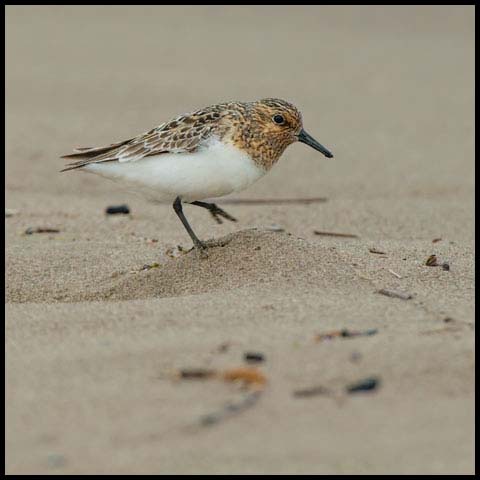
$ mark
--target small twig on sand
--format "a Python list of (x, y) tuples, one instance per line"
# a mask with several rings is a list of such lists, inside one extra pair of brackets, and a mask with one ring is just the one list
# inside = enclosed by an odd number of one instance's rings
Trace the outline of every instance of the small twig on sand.
[(203, 379), (210, 378), (216, 375), (217, 372), (214, 370), (199, 368), (193, 369), (183, 369), (178, 372), (178, 377), (184, 379)]
[(310, 198), (302, 198), (284, 199), (280, 198), (276, 199), (275, 198), (255, 199), (227, 199), (220, 202), (223, 204), (236, 204), (253, 205), (270, 204), (274, 205), (289, 204), (301, 204), (322, 203), (327, 201), (328, 199), (324, 197), (314, 197)]
[(345, 233), (329, 232), (314, 230), (314, 232), (312, 232), (316, 235), (327, 236), (337, 237), (352, 238), (359, 238), (358, 235)]
[(389, 272), (396, 277), (400, 279), (402, 279), (402, 276), (390, 269), (388, 269)]
[(395, 298), (406, 300), (413, 298), (412, 294), (396, 290), (395, 290), (382, 289), (377, 291), (377, 293), (390, 297)]
[(458, 325), (451, 325), (453, 326), (448, 326), (438, 329), (434, 329), (420, 332), (421, 335), (428, 335), (440, 333), (453, 332), (457, 332), (461, 330), (461, 327)]
[(370, 336), (374, 335), (378, 333), (378, 329), (370, 329), (362, 331), (354, 331), (346, 329), (341, 329), (343, 330), (338, 330), (326, 333), (320, 334), (315, 335), (315, 341), (318, 342), (325, 340), (330, 340), (334, 338), (349, 338), (361, 336)]
[[(375, 391), (380, 386), (381, 382), (378, 377), (368, 377), (342, 387), (343, 392), (350, 394), (361, 392)], [(337, 397), (337, 400), (341, 400), (342, 392), (338, 389), (332, 389), (319, 385), (294, 391), (292, 396), (299, 398), (306, 398), (321, 395)]]
[(30, 235), (36, 233), (58, 233), (61, 231), (60, 230), (55, 228), (41, 227), (34, 228), (32, 227), (28, 227), (24, 233), (27, 235)]
[(211, 426), (234, 415), (242, 412), (253, 406), (259, 399), (262, 392), (261, 390), (256, 390), (245, 393), (239, 401), (233, 401), (226, 404), (218, 411), (207, 414), (201, 416), (199, 422), (201, 426)]
[(320, 386), (316, 386), (298, 390), (294, 391), (293, 394), (294, 397), (310, 397), (318, 395), (332, 395), (333, 391), (323, 386), (319, 385)]

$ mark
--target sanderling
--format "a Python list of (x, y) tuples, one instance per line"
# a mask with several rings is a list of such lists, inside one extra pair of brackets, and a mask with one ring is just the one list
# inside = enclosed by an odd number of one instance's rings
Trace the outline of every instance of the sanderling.
[(182, 202), (202, 207), (208, 210), (219, 224), (222, 217), (232, 221), (236, 219), (214, 204), (201, 201), (216, 198), (244, 189), (266, 174), (278, 160), (288, 145), (298, 141), (305, 143), (330, 158), (334, 155), (304, 131), (300, 110), (284, 100), (270, 98), (252, 102), (231, 102), (217, 104), (176, 118), (133, 138), (103, 147), (76, 148), (75, 153), (61, 157), (74, 160), (61, 171), (82, 169), (123, 183), (130, 189), (142, 194), (150, 200), (164, 202), (173, 201), (173, 207), (196, 247), (200, 249), (215, 245), (215, 242), (203, 242), (197, 237), (183, 213)]

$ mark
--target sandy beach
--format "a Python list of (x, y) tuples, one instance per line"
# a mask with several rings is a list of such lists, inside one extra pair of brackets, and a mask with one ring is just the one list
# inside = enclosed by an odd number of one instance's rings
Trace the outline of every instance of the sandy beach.
[[(325, 6), (245, 7), (7, 6), (6, 11), (6, 371), (6, 474), (474, 474), (474, 6), (358, 7)], [(336, 155), (330, 160), (302, 144), (290, 146), (274, 169), (251, 188), (216, 202), (240, 221), (217, 225), (205, 210), (186, 205), (187, 216), (201, 239), (230, 237), (229, 245), (211, 250), (207, 259), (179, 250), (192, 244), (170, 205), (155, 205), (121, 190), (113, 182), (81, 172), (58, 173), (65, 163), (59, 157), (77, 146), (105, 145), (142, 133), (174, 116), (224, 100), (248, 101), (266, 97), (284, 98), (302, 109), (305, 129)], [(221, 375), (195, 380), (178, 378), (182, 368), (221, 371), (256, 368), (267, 381), (260, 385), (226, 381)], [(324, 201), (247, 204), (246, 199), (315, 199)], [(106, 216), (105, 208), (127, 203), (131, 214)], [(371, 378), (378, 382), (369, 391), (351, 392), (348, 388)], [(260, 352), (265, 360), (252, 366), (243, 359), (246, 352)], [(382, 289), (401, 293), (402, 299), (378, 293)], [(438, 266), (426, 266), (429, 256), (436, 255)], [(347, 234), (352, 236), (323, 235), (314, 231)], [(238, 407), (244, 397), (256, 400)]]

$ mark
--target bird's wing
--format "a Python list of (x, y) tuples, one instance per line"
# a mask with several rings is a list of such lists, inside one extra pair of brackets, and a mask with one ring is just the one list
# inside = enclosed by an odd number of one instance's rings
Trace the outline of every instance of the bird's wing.
[(104, 147), (82, 147), (76, 148), (74, 153), (60, 157), (73, 160), (62, 171), (77, 169), (89, 164), (113, 161), (125, 162), (136, 161), (148, 156), (166, 153), (182, 153), (194, 151), (213, 135), (221, 133), (221, 110), (218, 104), (215, 109), (211, 107), (178, 117), (133, 138)]

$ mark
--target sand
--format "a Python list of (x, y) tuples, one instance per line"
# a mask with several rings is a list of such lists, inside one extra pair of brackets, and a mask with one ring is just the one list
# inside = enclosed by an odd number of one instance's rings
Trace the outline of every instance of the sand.
[[(474, 473), (474, 7), (8, 7), (7, 12), (6, 207), (17, 211), (6, 219), (6, 469), (8, 474), (303, 473)], [(231, 242), (200, 260), (193, 252), (169, 256), (178, 244), (188, 249), (191, 242), (169, 205), (156, 206), (122, 191), (113, 183), (81, 172), (58, 174), (64, 163), (58, 157), (78, 145), (102, 145), (145, 131), (174, 115), (220, 101), (279, 96), (301, 107), (306, 130), (336, 154), (331, 161), (303, 145), (291, 145), (273, 171), (250, 189), (232, 197), (239, 199), (325, 197), (328, 201), (306, 205), (246, 205), (217, 202), (240, 221), (217, 225), (205, 210), (187, 206), (185, 210), (200, 239), (227, 237)], [(183, 368), (241, 368), (246, 351), (262, 352), (266, 360), (257, 367), (268, 379), (257, 402), (208, 426), (199, 426), (199, 419), (243, 397), (242, 386), (217, 380), (178, 381), (173, 374)], [(315, 342), (315, 335), (346, 328), (352, 330), (378, 329), (376, 335)], [(377, 390), (349, 395), (344, 386), (369, 377), (380, 379)], [(334, 395), (295, 397), (293, 391), (319, 386), (332, 390)], [(106, 217), (106, 206), (128, 203), (131, 215)], [(377, 293), (382, 288), (407, 292), (413, 296), (407, 301)], [(318, 236), (313, 230), (355, 234), (357, 238)], [(57, 228), (59, 233), (23, 233), (29, 227)], [(431, 253), (451, 269), (424, 265)]]

